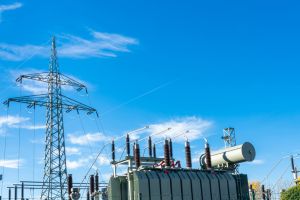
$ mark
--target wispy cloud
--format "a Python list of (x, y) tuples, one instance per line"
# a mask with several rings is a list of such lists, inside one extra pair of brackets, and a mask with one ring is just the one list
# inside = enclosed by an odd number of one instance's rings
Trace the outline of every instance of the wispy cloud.
[(23, 160), (13, 159), (11, 160), (0, 160), (0, 167), (2, 167), (16, 169), (18, 168), (18, 164), (19, 165), (21, 166), (23, 162)]
[(14, 10), (22, 7), (23, 5), (22, 3), (16, 2), (15, 3), (6, 5), (0, 5), (0, 24), (2, 20), (2, 16), (3, 12), (8, 11)]
[(12, 10), (18, 9), (18, 8), (22, 7), (22, 3), (16, 2), (15, 3), (7, 5), (0, 5), (0, 12)]
[(193, 154), (192, 159), (192, 163), (196, 163), (194, 164), (199, 163), (199, 159), (200, 157), (204, 152), (205, 151), (200, 151), (196, 150), (194, 153), (192, 150)]
[(29, 118), (27, 118), (16, 116), (9, 115), (7, 116), (0, 116), (0, 128), (4, 126), (13, 127), (16, 125), (29, 120)]
[(47, 84), (40, 82), (29, 80), (28, 80), (21, 84), (23, 85), (21, 86), (23, 91), (26, 91), (33, 94), (43, 94), (47, 93)]
[(98, 133), (88, 133), (83, 135), (71, 134), (68, 135), (68, 140), (71, 142), (69, 143), (80, 145), (86, 145), (98, 142), (107, 142), (111, 140), (111, 137), (107, 136), (102, 133), (96, 132)]
[(248, 164), (253, 165), (261, 165), (265, 163), (265, 161), (264, 160), (256, 159), (251, 162), (247, 162)]
[(80, 158), (80, 159), (72, 161), (71, 160), (67, 160), (66, 163), (68, 169), (76, 169), (84, 166), (88, 164), (90, 160), (91, 159), (85, 158)]
[(102, 155), (98, 157), (98, 164), (101, 166), (105, 165), (109, 165), (110, 164), (110, 160), (106, 155)]
[[(88, 166), (89, 167), (91, 162), (94, 160), (96, 155), (92, 156), (81, 157), (76, 160), (67, 160), (67, 165), (68, 169), (75, 169), (80, 168), (86, 166)], [(97, 161), (97, 165), (102, 166), (111, 164), (109, 158), (105, 155), (100, 155)]]
[(65, 151), (66, 149), (66, 154), (69, 155), (80, 155), (81, 153), (79, 148), (75, 147), (66, 147)]
[[(90, 38), (86, 39), (81, 37), (69, 34), (66, 34), (58, 36), (58, 48), (57, 48), (59, 57), (77, 58), (84, 59), (82, 58), (99, 57), (116, 57), (118, 52), (130, 52), (128, 46), (138, 44), (138, 42), (136, 39), (118, 34), (110, 33), (98, 32), (93, 30), (89, 30)], [(22, 45), (16, 45), (12, 44), (0, 43), (0, 59), (14, 61), (21, 61), (33, 56), (45, 57), (49, 57), (50, 51), (50, 47), (43, 45), (34, 45), (30, 44)]]
[(26, 124), (23, 124), (25, 125), (21, 125), (20, 128), (30, 130), (34, 130), (45, 129), (46, 127), (46, 125), (39, 124), (35, 125), (29, 124), (30, 125)]
[[(188, 138), (190, 140), (194, 140), (203, 137), (205, 132), (210, 128), (212, 127), (213, 122), (208, 120), (205, 120), (201, 118), (193, 116), (189, 117), (186, 117), (173, 119), (165, 122), (153, 124), (149, 126), (149, 130), (150, 134), (154, 134), (154, 137), (159, 138), (163, 138), (168, 137), (173, 138), (178, 141), (185, 141), (185, 138)], [(162, 130), (167, 130), (168, 128), (172, 128), (171, 129), (163, 134), (155, 134), (158, 133), (164, 131)]]
[(45, 129), (45, 125), (38, 124), (36, 125), (28, 124), (28, 122), (30, 119), (31, 118), (26, 118), (18, 116), (9, 115), (7, 116), (0, 116), (0, 135), (3, 135), (5, 132), (5, 128), (3, 127), (12, 128), (18, 128), (31, 130), (44, 129)]

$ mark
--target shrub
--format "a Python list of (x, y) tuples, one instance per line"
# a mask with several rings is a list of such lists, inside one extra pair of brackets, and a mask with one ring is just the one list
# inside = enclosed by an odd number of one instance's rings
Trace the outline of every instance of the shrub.
[(284, 200), (300, 200), (300, 185), (292, 187), (281, 193), (281, 198), (279, 199)]

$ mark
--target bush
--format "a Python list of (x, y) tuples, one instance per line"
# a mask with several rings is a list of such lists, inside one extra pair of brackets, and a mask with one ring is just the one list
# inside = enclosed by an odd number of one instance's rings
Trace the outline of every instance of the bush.
[(300, 200), (300, 185), (292, 187), (285, 191), (281, 193), (281, 198), (279, 199), (284, 200)]

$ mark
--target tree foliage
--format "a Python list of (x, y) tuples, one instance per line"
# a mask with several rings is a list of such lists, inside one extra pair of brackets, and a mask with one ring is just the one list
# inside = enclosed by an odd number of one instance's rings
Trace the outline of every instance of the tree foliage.
[(252, 185), (252, 189), (254, 190), (255, 198), (256, 199), (260, 199), (262, 198), (261, 187), (261, 183), (258, 181), (251, 181), (253, 182), (248, 183)]
[(279, 199), (284, 200), (300, 200), (300, 185), (299, 185), (292, 187), (287, 190), (283, 192), (282, 191), (281, 198)]

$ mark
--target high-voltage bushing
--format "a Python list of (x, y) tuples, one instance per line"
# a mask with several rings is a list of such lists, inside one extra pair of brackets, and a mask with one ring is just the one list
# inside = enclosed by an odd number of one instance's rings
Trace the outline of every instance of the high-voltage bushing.
[(132, 146), (133, 157), (134, 157), (135, 147), (136, 142), (134, 142)]
[(157, 145), (153, 144), (153, 157), (156, 158), (156, 146)]
[(136, 142), (134, 146), (134, 154), (135, 164), (137, 169), (141, 166), (140, 155), (140, 151), (139, 144)]
[(174, 158), (173, 157), (173, 145), (171, 137), (169, 140), (169, 147), (170, 159)]
[(130, 156), (130, 137), (128, 133), (126, 136), (126, 148), (127, 156)]
[(95, 176), (95, 192), (98, 193), (99, 191), (99, 178), (98, 171)]
[(94, 182), (94, 175), (90, 175), (90, 183), (89, 187), (90, 191), (89, 190), (90, 194), (91, 200), (94, 200), (94, 191), (95, 187)]
[(295, 184), (298, 185), (299, 180), (298, 179), (298, 174), (299, 170), (298, 172), (297, 168), (294, 163), (294, 159), (293, 154), (290, 159), (291, 159), (291, 164), (292, 172)]
[(112, 140), (111, 149), (112, 157), (112, 161), (115, 161), (115, 144), (114, 140)]
[(170, 167), (170, 157), (169, 146), (169, 142), (166, 138), (165, 140), (164, 149), (164, 157), (165, 167)]
[(212, 168), (211, 157), (210, 147), (208, 142), (206, 140), (205, 147), (205, 155), (204, 153), (205, 157), (204, 156), (205, 160), (205, 165), (206, 169), (210, 169)]
[(185, 151), (186, 163), (186, 167), (187, 169), (191, 169), (192, 168), (191, 153), (190, 144), (188, 140), (185, 142)]
[(68, 193), (69, 200), (71, 200), (72, 197), (71, 196), (73, 185), (73, 181), (72, 174), (69, 174), (67, 179)]
[(263, 185), (261, 186), (262, 198), (263, 200), (267, 200), (266, 199), (265, 186)]
[[(245, 143), (240, 145), (223, 149), (218, 151), (212, 152), (211, 153), (211, 166), (214, 167), (222, 166), (230, 164), (236, 164), (248, 161), (253, 161), (255, 157), (256, 154), (254, 146), (250, 143), (249, 142), (245, 142)], [(206, 155), (202, 155), (201, 158), (201, 165), (205, 165), (207, 164)]]
[(151, 136), (149, 136), (148, 141), (148, 147), (149, 157), (152, 157), (152, 140)]

